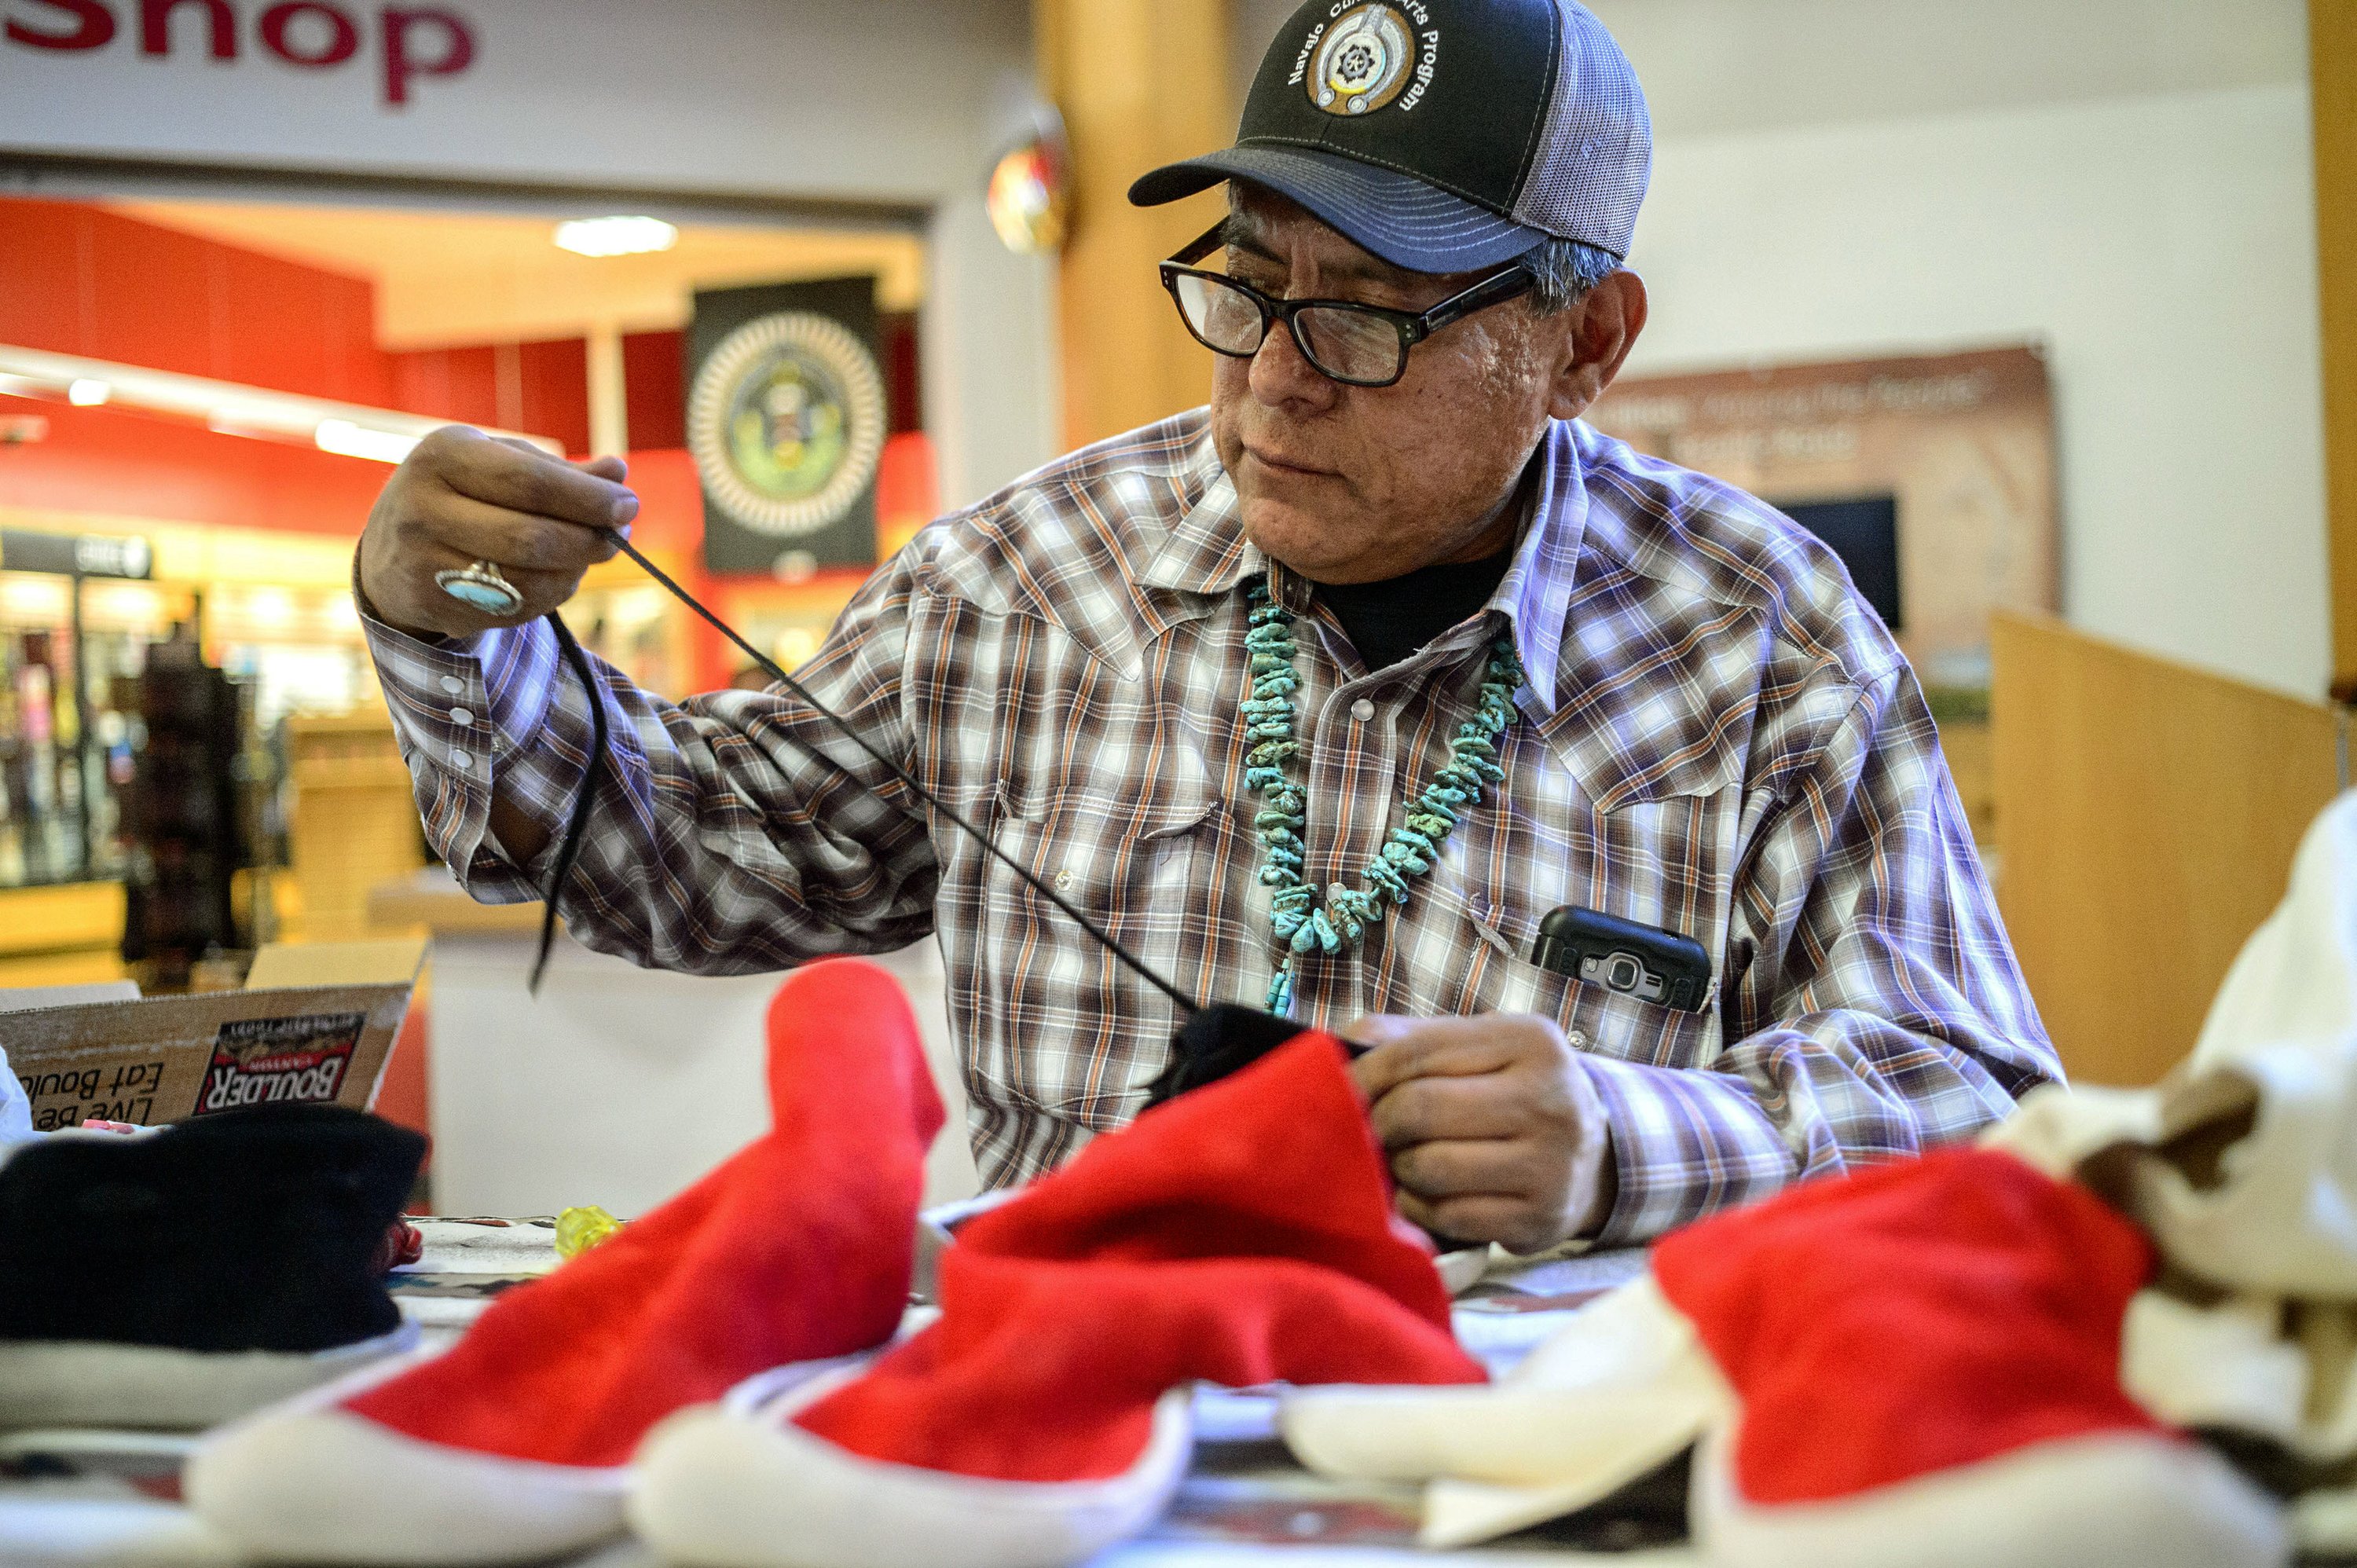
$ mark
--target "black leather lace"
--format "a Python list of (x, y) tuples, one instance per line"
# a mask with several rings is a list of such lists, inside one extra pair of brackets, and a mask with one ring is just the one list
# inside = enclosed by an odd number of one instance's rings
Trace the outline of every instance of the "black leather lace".
[[(1030, 870), (1020, 865), (895, 760), (887, 756), (780, 666), (766, 656), (624, 539), (617, 536), (617, 548), (678, 600), (717, 630), (774, 682), (780, 683), (832, 725), (912, 794), (1002, 864), (1033, 891), (1072, 919), (1118, 961), (1170, 999), (1188, 1015), (1201, 1011), (1200, 1004), (1129, 951), (1090, 917)], [(558, 909), (558, 902), (577, 861), (594, 797), (603, 777), (610, 741), (605, 693), (592, 663), (558, 615), (552, 610), (547, 618), (567, 662), (582, 681), (592, 704), (593, 745), (551, 875), (531, 986), (535, 994), (550, 957)], [(802, 742), (811, 755), (849, 774), (848, 767)]]

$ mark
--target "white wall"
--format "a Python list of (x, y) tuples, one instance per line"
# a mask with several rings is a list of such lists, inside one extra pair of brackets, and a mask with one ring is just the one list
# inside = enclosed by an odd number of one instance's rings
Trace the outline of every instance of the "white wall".
[(2057, 397), (2063, 524), (2063, 607), (2083, 628), (2305, 695), (2322, 695), (2329, 664), (2313, 220), (2304, 91), (2258, 87), (1888, 122), (1683, 138), (1664, 144), (1631, 261), (1651, 285), (1656, 311), (1630, 372), (2043, 339)]
[[(1593, 0), (1636, 64), (1655, 113), (1654, 179), (1631, 259), (1652, 286), (1655, 312), (1630, 373), (2041, 340), (2055, 376), (2062, 489), (2065, 614), (2086, 629), (2307, 696), (2322, 694), (2329, 667), (2314, 230), (2302, 4), (2275, 0)], [(1265, 40), (1291, 11), (1276, 0), (1244, 0), (1239, 30)]]

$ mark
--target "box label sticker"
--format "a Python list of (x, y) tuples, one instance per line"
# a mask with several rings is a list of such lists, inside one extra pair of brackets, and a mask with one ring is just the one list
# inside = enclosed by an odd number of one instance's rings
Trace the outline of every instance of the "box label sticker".
[(230, 1021), (221, 1026), (196, 1115), (269, 1103), (328, 1103), (337, 1100), (365, 1024), (365, 1013), (347, 1013)]

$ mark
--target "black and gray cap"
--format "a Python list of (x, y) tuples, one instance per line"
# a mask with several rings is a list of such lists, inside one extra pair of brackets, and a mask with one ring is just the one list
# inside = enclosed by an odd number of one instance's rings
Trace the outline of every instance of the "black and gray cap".
[(1647, 105), (1631, 65), (1599, 21), (1576, 0), (1311, 0), (1297, 9), (1267, 51), (1248, 96), (1234, 147), (1155, 169), (1132, 185), (1129, 199), (1142, 207), (1169, 202), (1229, 179), (1243, 179), (1282, 193), (1377, 256), (1415, 272), (1458, 273), (1496, 265), (1551, 238), (1576, 240), (1624, 259), (1650, 176), (1651, 135)]

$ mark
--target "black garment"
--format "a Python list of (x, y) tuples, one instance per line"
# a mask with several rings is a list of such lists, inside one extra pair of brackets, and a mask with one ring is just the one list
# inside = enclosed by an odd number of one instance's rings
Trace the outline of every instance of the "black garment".
[(385, 1286), (380, 1248), (409, 1194), (426, 1149), (424, 1137), (356, 1111), (332, 1105), (279, 1104), (224, 1112), (177, 1123), (149, 1136), (61, 1136), (33, 1142), (0, 1168), (0, 1340), (101, 1341), (212, 1352), (314, 1352), (378, 1337), (397, 1328), (401, 1317)]
[(1442, 633), (1478, 612), (1490, 599), (1511, 564), (1514, 550), (1511, 547), (1496, 554), (1471, 562), (1431, 565), (1390, 580), (1354, 585), (1317, 585), (1316, 595), (1338, 620), (1371, 672), (1399, 662)]

